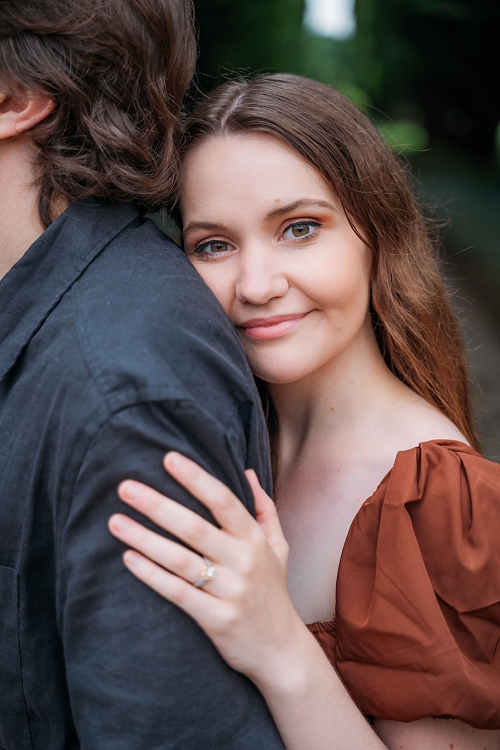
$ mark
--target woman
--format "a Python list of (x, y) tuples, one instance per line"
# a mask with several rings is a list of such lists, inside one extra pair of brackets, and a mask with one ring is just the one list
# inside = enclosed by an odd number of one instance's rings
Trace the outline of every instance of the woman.
[[(366, 117), (338, 93), (316, 82), (284, 74), (227, 83), (198, 106), (189, 123), (184, 150), (180, 207), (186, 252), (235, 325), (264, 398), (274, 455), (276, 511), (251, 472), (247, 474), (256, 498), (256, 522), (222, 484), (176, 453), (167, 455), (164, 467), (211, 510), (220, 528), (134, 481), (121, 484), (119, 496), (189, 546), (181, 546), (118, 514), (110, 520), (110, 531), (140, 553), (128, 551), (123, 559), (133, 573), (196, 619), (232, 667), (247, 674), (262, 691), (288, 748), (400, 748), (420, 750), (443, 748), (500, 749), (500, 553), (500, 467), (481, 458), (469, 410), (467, 374), (460, 333), (438, 274), (433, 247), (402, 169)], [(372, 730), (362, 714), (374, 716)]]

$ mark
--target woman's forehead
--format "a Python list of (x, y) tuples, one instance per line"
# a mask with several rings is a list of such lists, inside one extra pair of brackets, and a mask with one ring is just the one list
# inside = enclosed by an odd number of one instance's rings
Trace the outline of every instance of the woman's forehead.
[(333, 196), (332, 189), (320, 172), (292, 147), (278, 138), (264, 133), (253, 132), (247, 134), (212, 136), (194, 147), (186, 156), (183, 165), (181, 187), (184, 199), (206, 192), (221, 194), (235, 191), (241, 195), (258, 191), (259, 196), (266, 199), (289, 200), (298, 191), (318, 197)]

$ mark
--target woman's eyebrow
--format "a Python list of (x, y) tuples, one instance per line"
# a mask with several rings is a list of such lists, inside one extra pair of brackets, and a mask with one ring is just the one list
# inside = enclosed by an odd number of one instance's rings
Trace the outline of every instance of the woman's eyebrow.
[[(337, 211), (334, 205), (326, 201), (310, 199), (301, 199), (294, 202), (278, 208), (269, 213), (266, 217), (266, 220), (271, 220), (302, 207), (318, 206), (330, 210)], [(227, 227), (220, 224), (208, 222), (190, 222), (183, 230), (184, 237), (192, 232), (200, 230), (215, 232), (223, 232), (227, 231)]]
[(190, 222), (183, 230), (184, 237), (185, 236), (192, 232), (199, 230), (209, 231), (216, 232), (221, 232), (228, 231), (226, 227), (222, 225), (208, 222)]
[(302, 207), (319, 206), (331, 210), (336, 211), (335, 206), (326, 201), (310, 199), (301, 199), (281, 207), (274, 210), (267, 215), (266, 220), (271, 220)]

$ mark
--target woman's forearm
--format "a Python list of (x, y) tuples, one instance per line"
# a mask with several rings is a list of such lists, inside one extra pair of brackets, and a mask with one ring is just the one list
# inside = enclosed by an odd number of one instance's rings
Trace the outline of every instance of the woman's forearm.
[(317, 642), (304, 625), (291, 644), (288, 655), (285, 648), (276, 651), (276, 660), (268, 659), (268, 668), (253, 680), (264, 696), (282, 737), (287, 750), (398, 750), (402, 747), (406, 750), (438, 750), (445, 747), (453, 747), (457, 750), (500, 750), (500, 730), (477, 730), (458, 720), (442, 720), (424, 719), (407, 723), (376, 719), (374, 732), (354, 703)]
[(386, 750), (386, 745), (379, 739), (352, 700), (315, 639), (304, 626), (304, 630), (287, 655), (286, 650), (269, 663), (269, 670), (254, 680), (265, 699), (277, 725), (287, 750), (381, 750)]

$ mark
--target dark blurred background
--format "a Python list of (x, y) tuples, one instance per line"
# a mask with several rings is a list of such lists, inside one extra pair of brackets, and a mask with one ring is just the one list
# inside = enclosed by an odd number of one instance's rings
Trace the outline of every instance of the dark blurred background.
[(195, 0), (200, 46), (199, 87), (207, 91), (232, 72), (292, 72), (316, 78), (341, 90), (370, 115), (388, 143), (412, 168), (418, 190), (443, 227), (442, 238), (445, 257), (445, 272), (455, 287), (454, 302), (463, 324), (473, 372), (476, 416), (486, 455), (500, 462), (500, 0)]

